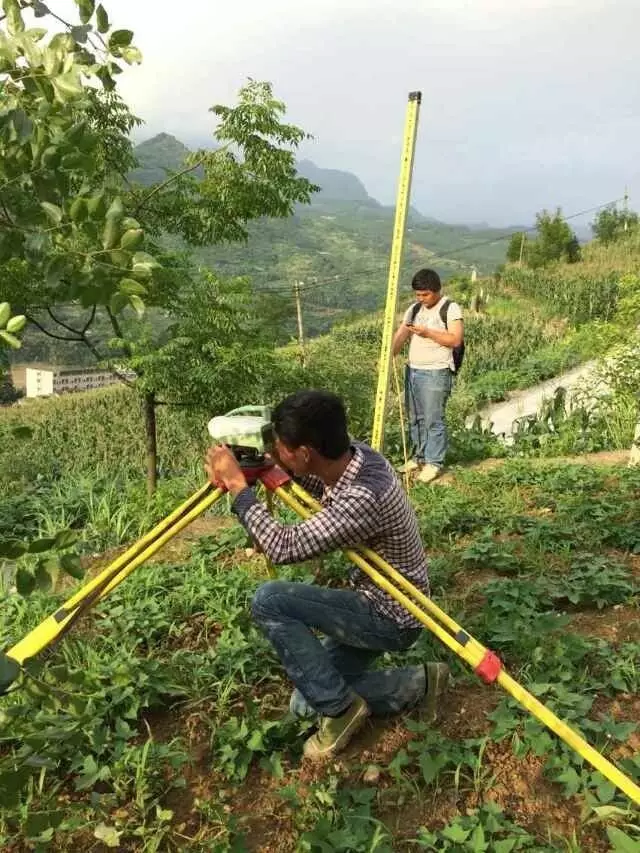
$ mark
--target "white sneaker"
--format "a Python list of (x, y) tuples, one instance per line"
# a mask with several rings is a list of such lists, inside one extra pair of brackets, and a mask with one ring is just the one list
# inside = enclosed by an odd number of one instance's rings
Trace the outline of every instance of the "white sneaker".
[(416, 479), (422, 483), (430, 483), (439, 477), (441, 472), (440, 468), (431, 464), (425, 464), (422, 468)]
[(418, 463), (414, 460), (410, 460), (404, 464), (400, 466), (396, 469), (400, 474), (410, 473), (417, 470), (419, 467)]

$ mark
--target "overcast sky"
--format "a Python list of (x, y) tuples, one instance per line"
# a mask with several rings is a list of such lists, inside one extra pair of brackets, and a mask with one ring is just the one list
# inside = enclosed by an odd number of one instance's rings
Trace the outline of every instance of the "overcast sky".
[(320, 166), (354, 171), (378, 200), (394, 203), (407, 93), (418, 88), (423, 94), (412, 201), (422, 213), (447, 221), (487, 222), (497, 225), (530, 222), (541, 207), (561, 205), (567, 214), (622, 196), (628, 184), (632, 205), (640, 206), (640, 123), (639, 0), (388, 0), (225, 0), (179, 0), (161, 12), (158, 0), (103, 0), (115, 26), (133, 29), (145, 62), (122, 77), (121, 93), (146, 124), (139, 139), (166, 130), (192, 146), (210, 140), (214, 118), (207, 109), (216, 102), (230, 103), (248, 77), (272, 81), (276, 95), (286, 102), (290, 118), (316, 137), (302, 152)]

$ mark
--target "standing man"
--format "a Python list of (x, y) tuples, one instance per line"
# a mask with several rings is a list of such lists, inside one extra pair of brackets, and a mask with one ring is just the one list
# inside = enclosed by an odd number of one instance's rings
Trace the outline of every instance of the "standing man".
[[(352, 572), (348, 589), (325, 588), (306, 583), (271, 581), (259, 586), (252, 603), (253, 618), (270, 641), (295, 688), (289, 708), (299, 716), (319, 716), (318, 731), (303, 745), (306, 758), (326, 759), (345, 747), (370, 714), (395, 714), (422, 703), (425, 718), (433, 722), (450, 674), (445, 663), (433, 663), (369, 671), (368, 666), (383, 653), (407, 650), (421, 634), (421, 623), (356, 567)], [(211, 481), (225, 486), (234, 498), (233, 511), (265, 556), (275, 564), (297, 563), (339, 549), (367, 546), (375, 550), (425, 594), (429, 594), (427, 566), (416, 517), (396, 474), (386, 459), (366, 445), (349, 439), (345, 409), (340, 398), (326, 391), (307, 390), (290, 395), (275, 408), (272, 419), (275, 442), (274, 457), (324, 505), (322, 510), (307, 520), (289, 526), (276, 521), (256, 498), (232, 452), (225, 445), (209, 449), (205, 466)]]
[(427, 484), (439, 476), (443, 467), (447, 448), (447, 436), (445, 420), (445, 408), (452, 389), (454, 371), (454, 349), (462, 346), (464, 334), (461, 307), (442, 295), (440, 276), (432, 269), (422, 269), (413, 276), (412, 285), (417, 301), (406, 313), (393, 341), (393, 356), (400, 352), (406, 341), (410, 339), (408, 366), (405, 378), (405, 389), (413, 457), (405, 467), (406, 472), (422, 467), (416, 479)]

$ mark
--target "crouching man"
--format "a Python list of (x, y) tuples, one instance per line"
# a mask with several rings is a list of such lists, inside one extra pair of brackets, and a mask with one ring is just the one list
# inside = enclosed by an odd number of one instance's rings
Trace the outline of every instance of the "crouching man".
[[(390, 596), (381, 590), (360, 569), (354, 569), (347, 589), (330, 589), (306, 583), (271, 581), (259, 586), (252, 603), (252, 616), (272, 644), (295, 689), (291, 699), (291, 710), (301, 716), (319, 715), (318, 731), (304, 743), (304, 756), (313, 759), (328, 758), (344, 748), (370, 715), (392, 715), (422, 704), (424, 717), (434, 722), (449, 676), (447, 665), (436, 663), (370, 671), (367, 667), (382, 653), (408, 650), (420, 635), (421, 624)], [(429, 594), (427, 566), (416, 517), (397, 477), (387, 460), (368, 446), (350, 439), (344, 405), (338, 396), (319, 390), (302, 390), (286, 398), (274, 410), (272, 420), (277, 461), (324, 506), (311, 519), (287, 526), (276, 521), (256, 498), (232, 452), (223, 445), (209, 449), (205, 467), (212, 482), (223, 483), (234, 499), (233, 510), (265, 556), (276, 564), (297, 563), (338, 549), (366, 546), (375, 550), (425, 594)]]

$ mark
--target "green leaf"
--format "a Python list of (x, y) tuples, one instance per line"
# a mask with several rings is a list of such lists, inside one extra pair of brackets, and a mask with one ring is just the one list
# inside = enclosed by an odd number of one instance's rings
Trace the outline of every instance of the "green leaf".
[(45, 267), (46, 284), (50, 286), (54, 286), (58, 284), (66, 268), (66, 258), (62, 255), (54, 255)]
[(114, 30), (109, 39), (108, 45), (110, 50), (128, 47), (131, 43), (133, 39), (133, 32), (130, 30), (120, 29), (122, 30)]
[(75, 26), (71, 28), (71, 34), (75, 41), (81, 44), (85, 44), (87, 40), (91, 28), (86, 24), (82, 26)]
[(16, 586), (17, 590), (20, 595), (29, 595), (34, 590), (36, 582), (33, 574), (23, 567), (19, 567), (16, 573)]
[(42, 202), (41, 206), (45, 213), (52, 222), (57, 225), (62, 221), (63, 213), (61, 208), (51, 203), (47, 202)]
[(105, 217), (107, 221), (112, 220), (116, 221), (120, 223), (124, 215), (124, 209), (122, 201), (120, 197), (115, 197), (112, 201), (108, 209)]
[(75, 544), (79, 538), (79, 534), (77, 531), (69, 529), (65, 529), (57, 532), (55, 539), (55, 547), (58, 549), (62, 549), (67, 548)]
[(507, 838), (509, 839), (497, 840), (492, 840), (493, 849), (494, 853), (510, 853), (513, 851), (518, 839), (514, 838)]
[[(0, 695), (8, 689), (11, 685), (20, 675), (20, 666), (15, 660), (4, 653), (0, 651)], [(3, 772), (3, 788), (7, 780)], [(4, 804), (0, 798), (0, 806)]]
[(640, 841), (635, 840), (621, 830), (615, 827), (607, 827), (607, 833), (609, 840), (613, 846), (613, 853), (640, 853)]
[(136, 312), (139, 318), (143, 316), (145, 312), (145, 305), (143, 301), (139, 296), (135, 294), (131, 294), (129, 297), (129, 303)]
[(484, 830), (482, 825), (478, 824), (474, 830), (469, 842), (471, 845), (473, 853), (484, 853), (487, 849), (487, 843), (486, 845)]
[(107, 221), (103, 232), (102, 241), (103, 248), (106, 250), (112, 249), (117, 244), (120, 231), (119, 223), (114, 219), (107, 219)]
[(32, 136), (34, 124), (33, 123), (23, 110), (15, 110), (12, 116), (12, 123), (15, 129), (19, 141), (23, 142)]
[(27, 817), (25, 824), (25, 835), (31, 839), (37, 839), (48, 830), (53, 830), (60, 825), (65, 816), (65, 812), (62, 810), (50, 811), (30, 812)]
[(94, 831), (94, 837), (105, 844), (108, 848), (116, 848), (119, 846), (120, 838), (123, 833), (110, 826), (103, 823), (100, 823)]
[(100, 3), (96, 10), (96, 14), (97, 28), (99, 33), (103, 34), (107, 32), (109, 28), (109, 22), (108, 15), (104, 7)]
[(115, 314), (119, 314), (129, 303), (130, 296), (119, 292), (115, 292), (112, 296), (109, 302), (109, 306), (111, 311)]
[(76, 0), (79, 8), (79, 14), (82, 24), (88, 24), (94, 12), (95, 4), (95, 0)]
[(119, 286), (120, 292), (130, 295), (137, 295), (141, 296), (147, 293), (147, 288), (141, 283), (129, 278), (125, 278), (120, 281)]
[(72, 203), (69, 210), (71, 219), (75, 222), (79, 222), (85, 218), (87, 213), (87, 203), (85, 198), (81, 197), (77, 197)]
[(136, 64), (140, 64), (142, 61), (142, 53), (138, 48), (134, 47), (126, 47), (121, 49), (120, 50), (120, 54), (127, 64), (131, 65)]
[(11, 314), (11, 308), (10, 303), (6, 302), (0, 303), (0, 328), (4, 328), (10, 318)]
[(82, 94), (82, 87), (79, 76), (76, 72), (67, 72), (56, 77), (51, 81), (56, 95), (61, 102), (65, 102), (74, 99)]
[(452, 823), (443, 829), (441, 834), (446, 839), (454, 842), (455, 843), (462, 843), (470, 836), (470, 830), (465, 830), (457, 823)]
[(580, 776), (573, 767), (569, 767), (556, 777), (554, 781), (562, 783), (565, 785), (567, 796), (573, 796), (580, 790), (582, 783)]
[(30, 554), (37, 554), (49, 551), (55, 546), (55, 538), (40, 538), (42, 539), (35, 540), (29, 543), (28, 550)]
[(27, 546), (25, 543), (18, 540), (0, 540), (0, 559), (16, 560), (27, 552)]
[(79, 580), (84, 576), (84, 569), (82, 568), (79, 556), (75, 554), (65, 553), (60, 558), (60, 565), (63, 570), (72, 577)]
[(22, 331), (26, 325), (27, 319), (25, 315), (16, 315), (10, 319), (6, 325), (7, 332), (14, 334)]
[(120, 245), (123, 250), (134, 251), (139, 247), (142, 242), (144, 237), (144, 233), (143, 229), (128, 229), (123, 235), (121, 239)]
[(21, 15), (18, 0), (3, 0), (3, 9), (6, 16), (8, 34), (12, 36), (24, 31), (25, 25)]
[(6, 331), (0, 330), (0, 338), (13, 349), (18, 349), (22, 346), (20, 340), (15, 337), (11, 334)]

